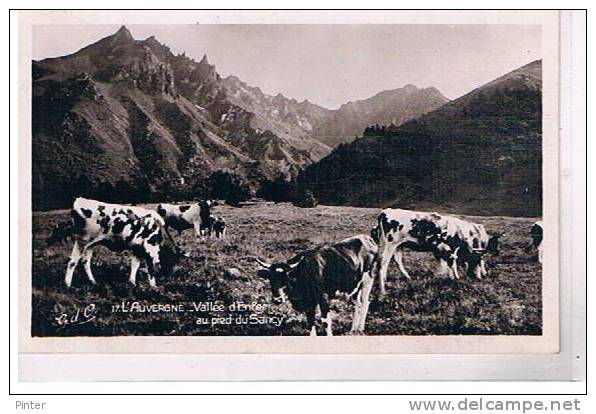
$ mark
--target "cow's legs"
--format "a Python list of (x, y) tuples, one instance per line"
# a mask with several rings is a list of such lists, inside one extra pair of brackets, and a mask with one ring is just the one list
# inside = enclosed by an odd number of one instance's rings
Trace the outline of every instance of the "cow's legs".
[(453, 279), (454, 277), (453, 273), (450, 270), (447, 263), (444, 259), (438, 259), (437, 267), (436, 271), (437, 275), (438, 275), (442, 276), (446, 274), (450, 277), (449, 278)]
[(154, 275), (152, 274), (148, 274), (148, 281), (150, 286), (152, 287), (156, 287), (156, 280)]
[(315, 321), (316, 307), (313, 307), (313, 308), (307, 311), (306, 313), (307, 319), (307, 323), (310, 329), (310, 336), (317, 336)]
[(486, 263), (484, 259), (482, 259), (480, 263), (481, 269), (481, 273), (483, 277), (487, 276), (488, 273), (486, 267)]
[(332, 317), (329, 304), (329, 300), (328, 295), (325, 294), (323, 299), (320, 305), (321, 313), (321, 317), (325, 326), (326, 336), (333, 336), (332, 329)]
[(365, 328), (365, 323), (368, 311), (370, 302), (370, 294), (374, 283), (374, 279), (371, 275), (367, 272), (363, 274), (362, 281), (362, 298), (360, 318), (359, 322), (358, 331), (363, 333)]
[(398, 248), (395, 252), (393, 257), (398, 266), (399, 269), (403, 276), (410, 280), (411, 280), (411, 278), (409, 274), (406, 270), (403, 264), (403, 250)]
[(539, 263), (543, 263), (543, 244), (541, 243), (538, 248), (538, 259)]
[(450, 268), (450, 274), (452, 274), (455, 279), (459, 280), (460, 278), (458, 271), (457, 265), (456, 261), (454, 261)]
[(204, 240), (207, 235), (208, 231), (207, 227), (201, 224), (200, 227), (200, 236), (201, 240)]
[(392, 256), (397, 246), (395, 243), (386, 242), (382, 252), (380, 260), (379, 278), (380, 290), (380, 296), (384, 296), (386, 294), (385, 283), (387, 276), (387, 272), (389, 263)]
[(81, 257), (81, 254), (77, 240), (75, 240), (69, 261), (67, 267), (65, 277), (65, 283), (67, 287), (70, 287), (72, 283), (72, 280), (75, 269)]
[(360, 332), (360, 328), (362, 316), (363, 308), (363, 287), (361, 286), (359, 290), (355, 301), (355, 305), (351, 330), (351, 333), (355, 334)]
[(92, 248), (86, 247), (85, 247), (84, 251), (82, 257), (83, 255), (84, 266), (86, 274), (90, 282), (95, 285), (96, 284), (96, 280), (94, 278), (91, 268), (92, 258), (93, 252)]
[(326, 318), (324, 319), (326, 324), (326, 335), (329, 336), (333, 336), (332, 321), (332, 315), (331, 311), (329, 311)]
[(193, 224), (194, 230), (197, 238), (202, 238), (201, 229), (200, 221), (195, 221)]
[(459, 280), (460, 278), (458, 271), (457, 259), (457, 255), (455, 253), (451, 256), (450, 260), (452, 260), (452, 262), (450, 266), (446, 260), (446, 266), (448, 267), (448, 271), (451, 279), (455, 279)]
[(476, 278), (476, 279), (481, 280), (482, 278), (482, 267), (480, 263), (479, 263), (475, 266), (474, 270), (474, 274)]
[(135, 255), (131, 255), (130, 257), (131, 261), (131, 269), (129, 279), (129, 281), (133, 286), (136, 285), (136, 276), (141, 263), (141, 260), (137, 257)]

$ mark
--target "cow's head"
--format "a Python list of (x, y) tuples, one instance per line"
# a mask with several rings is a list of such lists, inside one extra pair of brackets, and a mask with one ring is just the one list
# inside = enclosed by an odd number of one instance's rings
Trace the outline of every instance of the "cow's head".
[(257, 274), (261, 277), (268, 279), (270, 282), (272, 297), (274, 303), (283, 303), (287, 298), (286, 289), (288, 285), (290, 273), (303, 261), (303, 255), (298, 260), (290, 263), (275, 263), (271, 264), (256, 258), (257, 262), (262, 269), (259, 270)]
[(167, 213), (165, 209), (162, 205), (163, 204), (159, 204), (157, 210), (157, 212), (161, 217), (166, 218), (166, 215)]
[(472, 250), (466, 255), (465, 260), (467, 267), (467, 276), (472, 277), (470, 276), (475, 276), (478, 278), (479, 273), (481, 270), (481, 266), (484, 256), (486, 252), (485, 250)]
[(499, 253), (499, 238), (505, 233), (498, 233), (490, 236), (487, 243), (486, 250), (487, 252), (496, 255), (500, 254)]
[(56, 244), (60, 242), (66, 241), (70, 234), (71, 233), (70, 224), (69, 222), (63, 222), (55, 226), (52, 231), (51, 234), (47, 240), (47, 244), (50, 245)]
[(209, 199), (205, 199), (200, 201), (199, 204), (200, 209), (204, 211), (210, 211), (211, 208), (217, 205), (217, 202), (214, 200)]
[(148, 238), (146, 248), (147, 253), (150, 257), (153, 265), (153, 271), (155, 272), (155, 276), (160, 278), (169, 276), (174, 272), (177, 265), (181, 258), (190, 256), (187, 252), (176, 244), (168, 232), (166, 228), (158, 227), (158, 231)]
[(461, 247), (460, 248), (459, 246), (455, 248), (453, 252), (451, 252), (448, 259), (447, 260), (447, 264), (450, 266), (452, 266), (457, 263), (458, 257), (459, 252)]
[(183, 255), (180, 250), (171, 245), (167, 243), (165, 243), (160, 246), (158, 254), (159, 262), (155, 264), (156, 277), (165, 277), (170, 276), (173, 272), (180, 259)]
[(445, 261), (448, 266), (450, 267), (457, 263), (459, 256), (460, 246), (456, 247), (453, 249), (446, 243), (440, 243), (434, 248), (436, 249), (434, 253), (437, 258)]

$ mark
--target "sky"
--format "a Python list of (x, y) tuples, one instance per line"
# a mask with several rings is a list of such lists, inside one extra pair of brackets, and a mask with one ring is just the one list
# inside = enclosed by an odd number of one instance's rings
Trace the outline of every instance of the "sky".
[[(175, 53), (184, 53), (198, 61), (206, 53), (209, 61), (223, 77), (234, 74), (250, 85), (259, 87), (266, 93), (273, 95), (280, 93), (300, 101), (305, 99), (331, 109), (351, 101), (368, 98), (383, 90), (399, 88), (410, 83), (422, 88), (434, 86), (449, 99), (454, 99), (514, 69), (541, 58), (541, 31), (538, 25), (392, 25), (388, 24), (282, 25), (203, 25), (127, 25), (133, 36), (140, 40), (153, 35)], [(54, 25), (34, 27), (32, 51), (34, 60), (70, 54), (118, 30), (118, 25)]]

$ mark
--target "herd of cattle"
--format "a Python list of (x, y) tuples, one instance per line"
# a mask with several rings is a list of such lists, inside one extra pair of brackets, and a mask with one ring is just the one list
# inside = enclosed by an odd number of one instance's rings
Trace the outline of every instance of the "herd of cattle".
[[(332, 335), (330, 301), (340, 292), (356, 298), (351, 333), (363, 333), (373, 283), (378, 280), (380, 297), (386, 294), (385, 285), (389, 263), (393, 259), (404, 277), (411, 279), (403, 263), (403, 253), (405, 249), (431, 253), (438, 262), (437, 273), (455, 279), (460, 279), (458, 267), (463, 268), (467, 276), (479, 279), (487, 275), (485, 254), (499, 254), (498, 244), (499, 234), (489, 235), (483, 225), (446, 215), (398, 209), (385, 209), (379, 215), (376, 224), (369, 234), (360, 234), (330, 245), (325, 245), (301, 252), (285, 262), (271, 263), (255, 258), (260, 269), (256, 274), (269, 280), (273, 301), (278, 304), (288, 299), (296, 311), (305, 313), (311, 334), (316, 336), (316, 312), (318, 307), (327, 335)], [(180, 232), (193, 228), (199, 238), (213, 236), (223, 239), (227, 231), (225, 218), (213, 216), (212, 211), (215, 204), (211, 199), (188, 205), (158, 204), (156, 211), (135, 206), (117, 205), (78, 197), (72, 207), (70, 220), (57, 225), (48, 240), (50, 245), (71, 239), (74, 244), (65, 275), (65, 285), (70, 288), (76, 266), (82, 260), (87, 277), (91, 283), (96, 284), (91, 267), (93, 247), (104, 246), (111, 250), (128, 252), (131, 262), (129, 282), (135, 286), (138, 269), (145, 262), (150, 286), (156, 287), (156, 279), (170, 274), (181, 256), (187, 255), (172, 238), (169, 228)], [(542, 262), (543, 224), (538, 220), (530, 229), (531, 241), (527, 247), (538, 251), (538, 260)]]

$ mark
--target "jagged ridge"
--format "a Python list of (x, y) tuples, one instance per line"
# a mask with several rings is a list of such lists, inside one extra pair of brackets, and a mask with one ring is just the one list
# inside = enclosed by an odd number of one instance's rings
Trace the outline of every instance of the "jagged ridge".
[(271, 178), (280, 174), (295, 175), (301, 167), (327, 154), (330, 148), (306, 136), (295, 137), (279, 136), (272, 132), (252, 127), (256, 115), (228, 101), (221, 78), (205, 55), (199, 63), (184, 55), (174, 55), (169, 48), (151, 37), (145, 40), (135, 40), (127, 28), (123, 27), (116, 33), (82, 49), (72, 55), (33, 62), (33, 171), (35, 207), (45, 208), (67, 204), (75, 192), (89, 191), (97, 196), (112, 195), (113, 187), (135, 188), (141, 193), (168, 194), (195, 194), (207, 176), (213, 171), (227, 169), (255, 183), (262, 178)]

